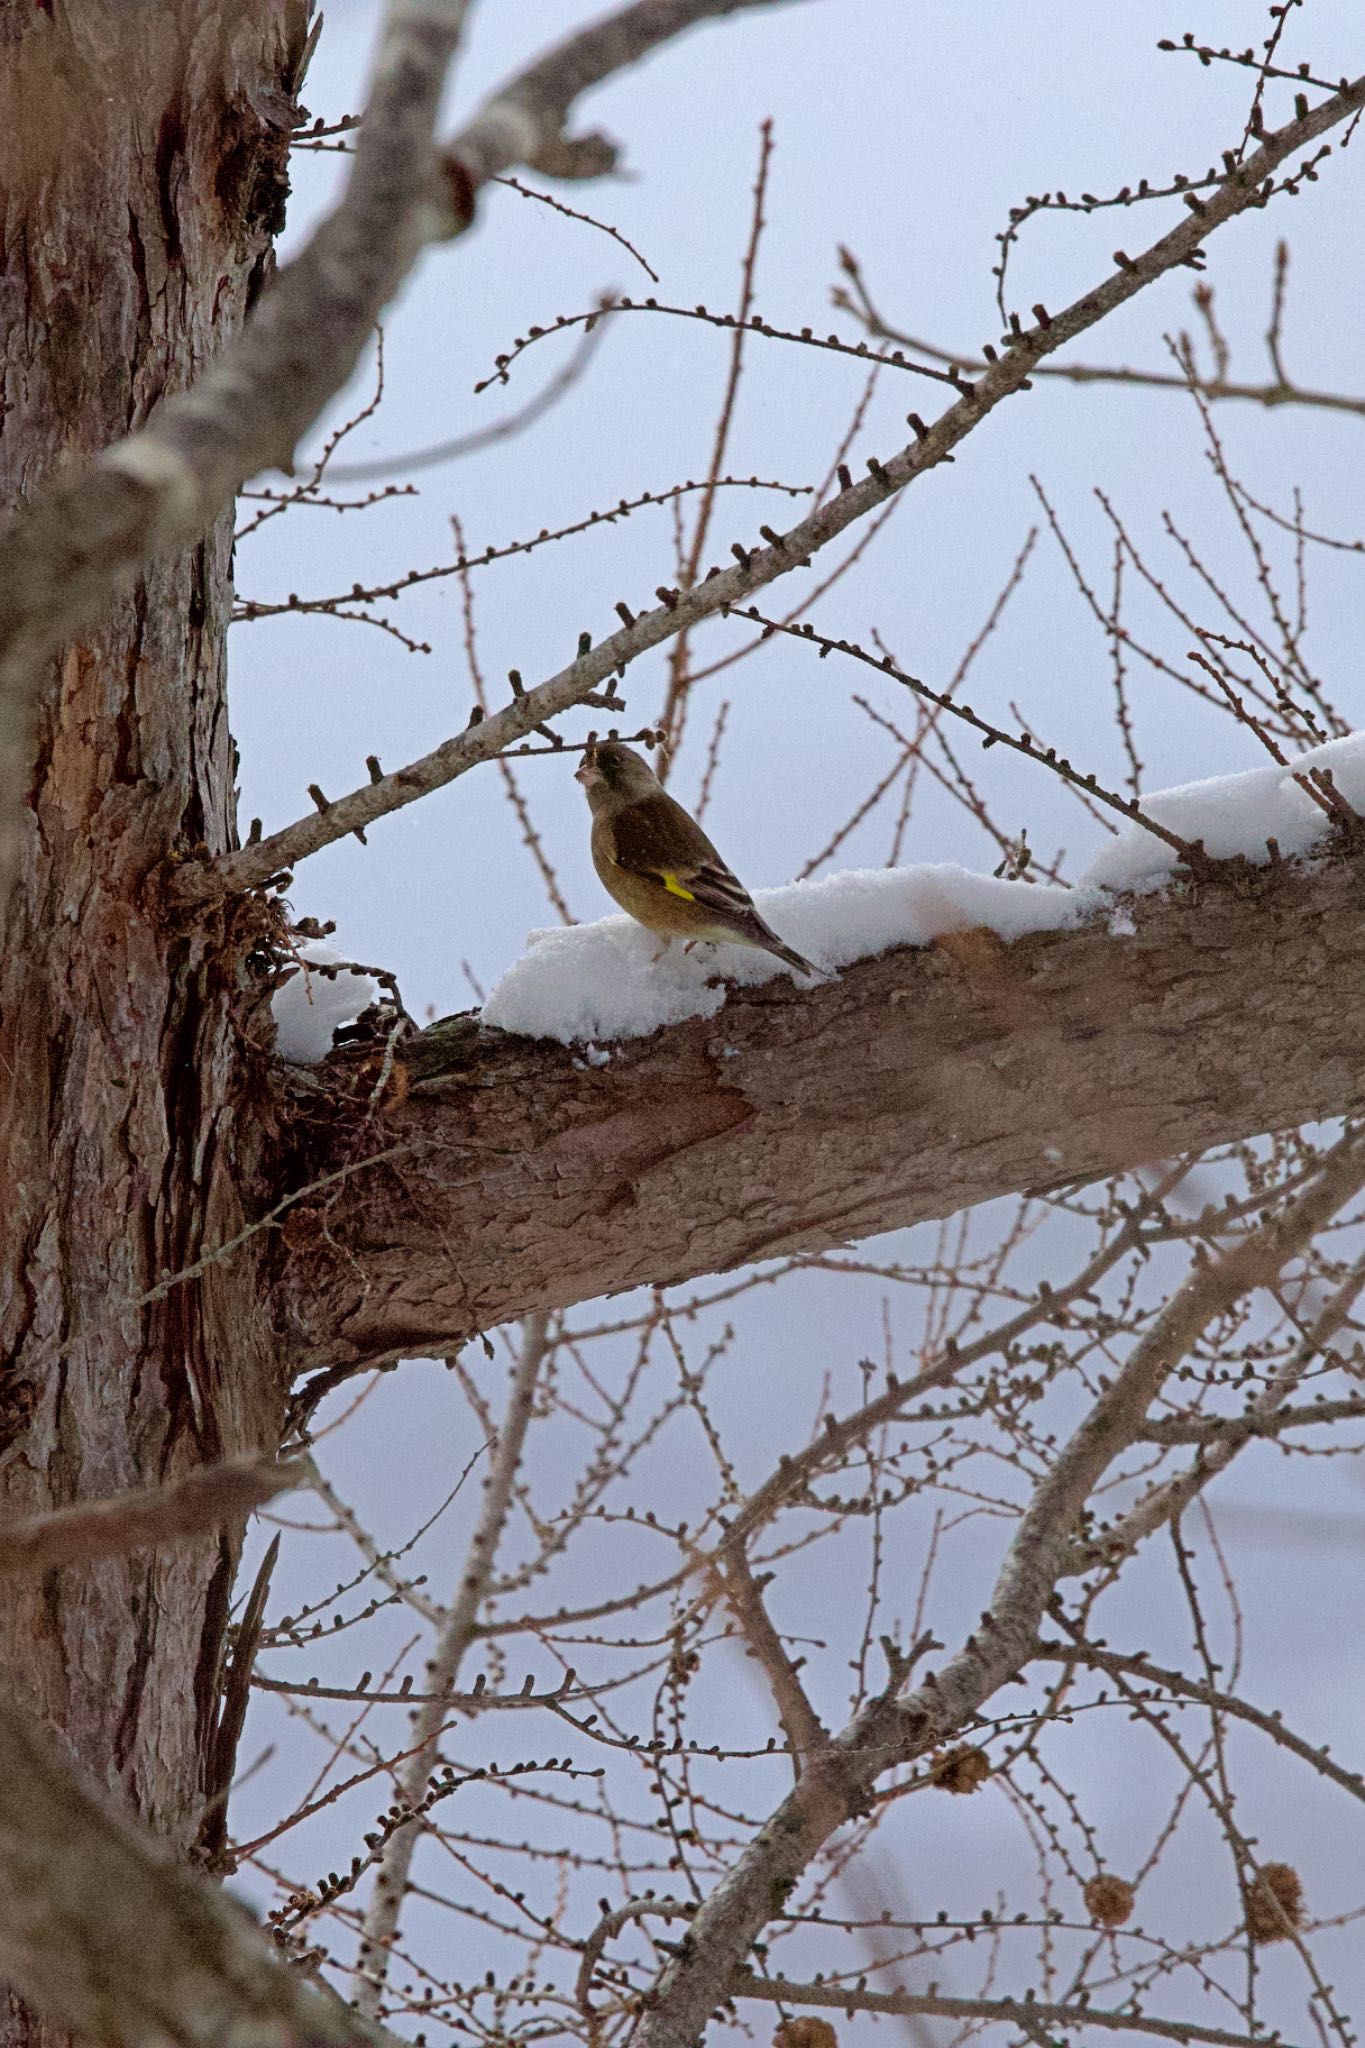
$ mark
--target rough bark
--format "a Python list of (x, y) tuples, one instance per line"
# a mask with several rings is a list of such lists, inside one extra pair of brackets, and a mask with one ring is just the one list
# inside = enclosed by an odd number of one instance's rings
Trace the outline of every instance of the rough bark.
[(1358, 910), (1364, 855), (1354, 851), (1310, 868), (1236, 869), (1132, 903), (1133, 933), (1111, 932), (1109, 917), (1009, 944), (973, 932), (856, 964), (836, 982), (802, 993), (784, 979), (733, 996), (719, 1015), (614, 1046), (606, 1066), (589, 1066), (563, 1046), (480, 1030), (472, 1017), (413, 1041), (408, 1098), (382, 1114), (318, 1115), (305, 1097), (300, 1179), (398, 1145), (408, 1150), (337, 1182), (292, 1214), (279, 1288), (283, 1348), (298, 1371), (324, 1375), (448, 1345), (512, 1316), (867, 1236), (1031, 1186), (1087, 1181), (1159, 1157), (1345, 1112), (1365, 1094), (1365, 954)]
[[(6, 1520), (181, 1477), (210, 1461), (275, 1447), (280, 1407), (278, 1372), (253, 1302), (251, 1260), (116, 1320), (105, 1313), (234, 1228), (260, 1124), (240, 1116), (250, 1076), (231, 1014), (239, 999), (219, 929), (171, 930), (150, 908), (144, 881), (169, 858), (235, 844), (233, 766), (223, 684), (232, 532), (222, 519), (198, 546), (166, 562), (50, 665), (39, 715), (39, 748), (22, 823), (22, 868), (0, 980), (0, 1510)], [(71, 10), (0, 1), (0, 508), (23, 505), (58, 471), (127, 432), (211, 362), (241, 321), (262, 278), (282, 204), (293, 73), (306, 29), (307, 0), (88, 0)], [(0, 1602), (0, 1670), (7, 1699), (25, 1706), (182, 1848), (194, 1839), (238, 1534), (211, 1529), (181, 1547), (51, 1573)], [(38, 2030), (12, 2005), (5, 2039), (32, 2039)]]

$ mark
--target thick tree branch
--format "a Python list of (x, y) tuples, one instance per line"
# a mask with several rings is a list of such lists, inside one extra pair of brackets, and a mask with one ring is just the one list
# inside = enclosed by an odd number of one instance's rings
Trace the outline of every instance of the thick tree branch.
[(1274, 172), (1286, 158), (1365, 104), (1364, 76), (1267, 137), (1255, 155), (1233, 168), (1181, 223), (1134, 259), (1116, 251), (1119, 268), (1057, 315), (1041, 312), (1037, 326), (1021, 331), (974, 385), (959, 381), (960, 399), (886, 462), (870, 461), (868, 477), (851, 485), (766, 546), (735, 546), (737, 564), (713, 571), (691, 589), (668, 592), (663, 601), (479, 723), (406, 766), (362, 786), (286, 828), (213, 863), (185, 867), (172, 880), (171, 895), (184, 904), (259, 886), (312, 853), (447, 784), (600, 688), (637, 657), (751, 596), (812, 556), (915, 479), (940, 464), (1001, 402), (1027, 387), (1038, 363), (1182, 264), (1199, 266), (1201, 246), (1218, 227), (1272, 197)]
[(47, 658), (66, 636), (157, 558), (198, 541), (247, 478), (271, 466), (289, 469), (298, 440), (351, 373), (379, 314), (429, 241), (458, 234), (469, 225), (479, 187), (520, 163), (561, 175), (589, 175), (609, 168), (613, 152), (599, 137), (574, 144), (562, 132), (576, 96), (698, 21), (776, 0), (641, 0), (563, 42), (492, 97), (438, 157), (432, 143), (445, 76), (462, 28), (466, 0), (392, 0), (345, 195), (299, 256), (279, 274), (244, 332), (190, 391), (165, 400), (150, 425), (42, 494), (0, 533), (0, 910), (8, 901), (31, 754), (32, 715)]
[[(1132, 902), (1133, 933), (1111, 933), (1108, 918), (965, 955), (937, 948), (895, 951), (848, 968), (839, 980), (798, 995), (783, 981), (733, 993), (720, 1014), (616, 1045), (606, 1065), (588, 1066), (558, 1044), (516, 1039), (461, 1020), (410, 1042), (410, 1096), (382, 1120), (389, 1160), (295, 1203), (280, 1278), (284, 1341), (296, 1370), (322, 1376), (445, 1348), (476, 1331), (530, 1312), (868, 1236), (1028, 1187), (1087, 1182), (1151, 1160), (1350, 1111), (1365, 1095), (1365, 954), (1358, 915), (1364, 855), (1265, 869)], [(312, 1118), (299, 1178), (310, 1181), (361, 1149), (351, 1116)]]

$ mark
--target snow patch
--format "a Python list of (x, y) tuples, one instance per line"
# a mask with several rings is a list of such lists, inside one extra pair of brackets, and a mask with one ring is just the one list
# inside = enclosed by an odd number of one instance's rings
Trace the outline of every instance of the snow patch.
[[(1266, 839), (1274, 836), (1284, 856), (1304, 853), (1331, 828), (1323, 808), (1292, 779), (1314, 767), (1331, 769), (1338, 790), (1355, 807), (1365, 810), (1365, 733), (1356, 733), (1326, 743), (1295, 757), (1287, 767), (1271, 762), (1263, 768), (1178, 786), (1142, 797), (1145, 814), (1189, 843), (1201, 837), (1210, 859), (1244, 856), (1257, 865), (1269, 861)], [(1146, 887), (1176, 870), (1178, 852), (1139, 825), (1130, 825), (1101, 849), (1085, 871), (1084, 882), (1113, 889)]]
[[(278, 1053), (293, 1064), (316, 1064), (332, 1051), (334, 1031), (352, 1022), (378, 997), (379, 986), (369, 975), (349, 970), (346, 956), (323, 941), (311, 940), (298, 944), (297, 955), (303, 966), (273, 994), (271, 1006), (276, 1025)], [(309, 966), (335, 966), (343, 970), (334, 977), (309, 972)]]
[[(1113, 901), (1115, 891), (1149, 892), (1176, 870), (1178, 852), (1134, 823), (1103, 846), (1074, 890), (998, 880), (949, 865), (854, 871), (757, 893), (754, 900), (776, 932), (826, 974), (895, 946), (923, 946), (946, 934), (985, 926), (1008, 942), (1028, 933), (1059, 929), (1105, 911), (1114, 936), (1132, 935), (1136, 928), (1129, 905)], [(728, 983), (751, 987), (782, 975), (805, 987), (805, 978), (764, 952), (735, 945), (699, 945), (688, 955), (677, 942), (656, 960), (659, 941), (628, 917), (614, 916), (591, 925), (532, 932), (526, 953), (499, 979), (482, 1011), (483, 1022), (508, 1032), (590, 1046), (590, 1060), (601, 1058), (595, 1042), (640, 1037), (688, 1019), (714, 1017), (725, 1004)], [(1339, 792), (1365, 812), (1365, 732), (1333, 740), (1280, 764), (1175, 787), (1143, 797), (1144, 812), (1187, 841), (1202, 839), (1209, 857), (1268, 862), (1271, 836), (1286, 857), (1305, 853), (1330, 830), (1330, 819), (1293, 778), (1315, 767), (1331, 769)]]
[[(638, 1037), (690, 1018), (715, 1016), (726, 1000), (724, 981), (750, 987), (782, 976), (805, 987), (808, 981), (771, 955), (738, 944), (697, 945), (689, 955), (675, 942), (656, 962), (659, 940), (626, 916), (614, 916), (589, 925), (532, 932), (528, 950), (495, 985), (482, 1011), (483, 1022), (506, 1031), (570, 1043)], [(1097, 906), (1094, 894), (998, 880), (949, 865), (856, 871), (755, 893), (757, 907), (782, 938), (827, 973), (896, 945), (926, 945), (944, 933), (985, 925), (1007, 939), (1069, 923)]]

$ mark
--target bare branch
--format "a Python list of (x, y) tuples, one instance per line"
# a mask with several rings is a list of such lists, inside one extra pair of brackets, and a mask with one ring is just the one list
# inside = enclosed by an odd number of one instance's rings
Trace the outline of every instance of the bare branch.
[(739, 1544), (726, 1544), (723, 1554), (723, 1588), (751, 1650), (767, 1678), (792, 1756), (793, 1768), (798, 1778), (809, 1758), (829, 1745), (830, 1737), (814, 1710), (763, 1602), (762, 1591)]
[(358, 463), (327, 466), (326, 474), (329, 485), (368, 481), (396, 475), (404, 475), (467, 457), (520, 434), (546, 414), (584, 375), (607, 333), (606, 319), (586, 330), (568, 360), (546, 385), (522, 406), (490, 424), (434, 445)]
[(1365, 105), (1364, 76), (1267, 137), (1260, 151), (1221, 180), (1206, 201), (1195, 201), (1186, 219), (1135, 259), (1122, 253), (1118, 269), (1066, 309), (1011, 337), (1012, 346), (972, 386), (959, 379), (962, 396), (930, 427), (919, 427), (914, 441), (884, 462), (872, 459), (867, 476), (761, 547), (735, 546), (736, 563), (712, 570), (692, 590), (668, 591), (658, 607), (642, 614), (595, 647), (586, 647), (555, 675), (414, 762), (331, 803), (325, 814), (314, 814), (213, 863), (180, 869), (168, 885), (174, 900), (186, 903), (259, 886), (313, 852), (449, 783), (595, 691), (647, 651), (727, 610), (807, 560), (839, 534), (939, 464), (1002, 402), (1027, 387), (1038, 363), (1174, 268), (1199, 261), (1203, 243), (1224, 222), (1267, 203), (1273, 188), (1272, 174), (1285, 158)]
[(868, 1704), (825, 1756), (813, 1763), (693, 1918), (688, 1942), (666, 1972), (636, 2035), (641, 2048), (689, 2048), (699, 2038), (722, 1985), (728, 1987), (761, 1929), (832, 1830), (860, 1809), (876, 1779), (898, 1762), (906, 1762), (951, 1734), (1030, 1659), (1040, 1620), (1068, 1558), (1073, 1531), (1095, 1482), (1140, 1432), (1147, 1410), (1171, 1372), (1213, 1319), (1250, 1288), (1267, 1283), (1365, 1181), (1365, 1136), (1352, 1132), (1327, 1156), (1314, 1183), (1288, 1209), (1251, 1233), (1218, 1261), (1204, 1259), (1193, 1267), (1059, 1454), (1033, 1495), (1009, 1548), (980, 1627), (947, 1662), (901, 1701), (884, 1696)]
[(1087, 2003), (1063, 2004), (1028, 1998), (977, 1999), (934, 1993), (874, 1992), (864, 1986), (816, 1982), (804, 1983), (743, 1972), (732, 1985), (732, 1995), (794, 2005), (833, 2008), (851, 2015), (860, 2011), (897, 2015), (937, 2016), (979, 2023), (1003, 2023), (1015, 2029), (1070, 2028), (1131, 2033), (1179, 2043), (1213, 2043), (1215, 2048), (1255, 2048), (1262, 2037), (1206, 2027), (1197, 2022), (1168, 2021), (1131, 2011), (1107, 2011)]
[[(1117, 385), (1190, 394), (1192, 389), (1209, 401), (1240, 400), (1268, 409), (1296, 406), (1365, 417), (1365, 397), (1323, 390), (1278, 380), (1266, 383), (1241, 382), (1227, 378), (1190, 377), (1173, 372), (1150, 371), (1122, 365), (1040, 364), (1036, 375), (1076, 385)], [(855, 305), (847, 296), (836, 294), (836, 303), (866, 320), (870, 333), (915, 350), (933, 362), (954, 367), (964, 375), (979, 375), (988, 365), (975, 351), (953, 351), (907, 334)]]
[(1186, 1469), (1151, 1489), (1119, 1523), (1098, 1533), (1084, 1551), (1085, 1564), (1077, 1563), (1078, 1570), (1098, 1561), (1116, 1559), (1182, 1513), (1189, 1504), (1258, 1434), (1257, 1423), (1274, 1425), (1277, 1409), (1341, 1328), (1365, 1286), (1365, 1256), (1356, 1259), (1291, 1354), (1257, 1396), (1247, 1417), (1235, 1419), (1200, 1445), (1195, 1458)]
[[(418, 1809), (437, 1761), (439, 1740), (448, 1719), (459, 1666), (473, 1641), (512, 1499), (539, 1376), (549, 1351), (547, 1316), (542, 1313), (527, 1318), (503, 1424), (487, 1479), (482, 1507), (458, 1589), (427, 1667), (430, 1695), (414, 1726), (415, 1748), (397, 1778), (398, 1797), (408, 1810)], [(355, 2002), (364, 2017), (373, 2018), (378, 2010), (422, 1824), (416, 1817), (398, 1827), (385, 1845), (364, 1923), (354, 1977)]]
[(1276, 1408), (1264, 1413), (1254, 1409), (1234, 1416), (1182, 1417), (1161, 1418), (1151, 1423), (1143, 1432), (1144, 1441), (1165, 1444), (1212, 1444), (1222, 1441), (1240, 1442), (1271, 1440), (1291, 1429), (1331, 1426), (1343, 1421), (1365, 1420), (1365, 1397), (1347, 1397), (1336, 1400), (1321, 1399), (1293, 1407)]
[(1279, 1714), (1258, 1709), (1234, 1693), (1224, 1691), (1138, 1654), (1123, 1654), (1079, 1640), (1071, 1644), (1039, 1643), (1034, 1655), (1045, 1660), (1084, 1665), (1102, 1671), (1127, 1674), (1144, 1683), (1155, 1685), (1177, 1696), (1193, 1700), (1252, 1725), (1359, 1800), (1365, 1801), (1365, 1781), (1360, 1772), (1349, 1771), (1332, 1759), (1323, 1746), (1315, 1747), (1286, 1726)]

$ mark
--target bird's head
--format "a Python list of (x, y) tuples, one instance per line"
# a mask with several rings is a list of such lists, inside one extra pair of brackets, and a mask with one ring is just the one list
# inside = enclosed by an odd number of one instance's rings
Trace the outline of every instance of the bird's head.
[(654, 772), (643, 756), (619, 741), (610, 740), (592, 745), (586, 750), (581, 764), (575, 773), (594, 807), (609, 798), (630, 801), (648, 794), (658, 786)]

